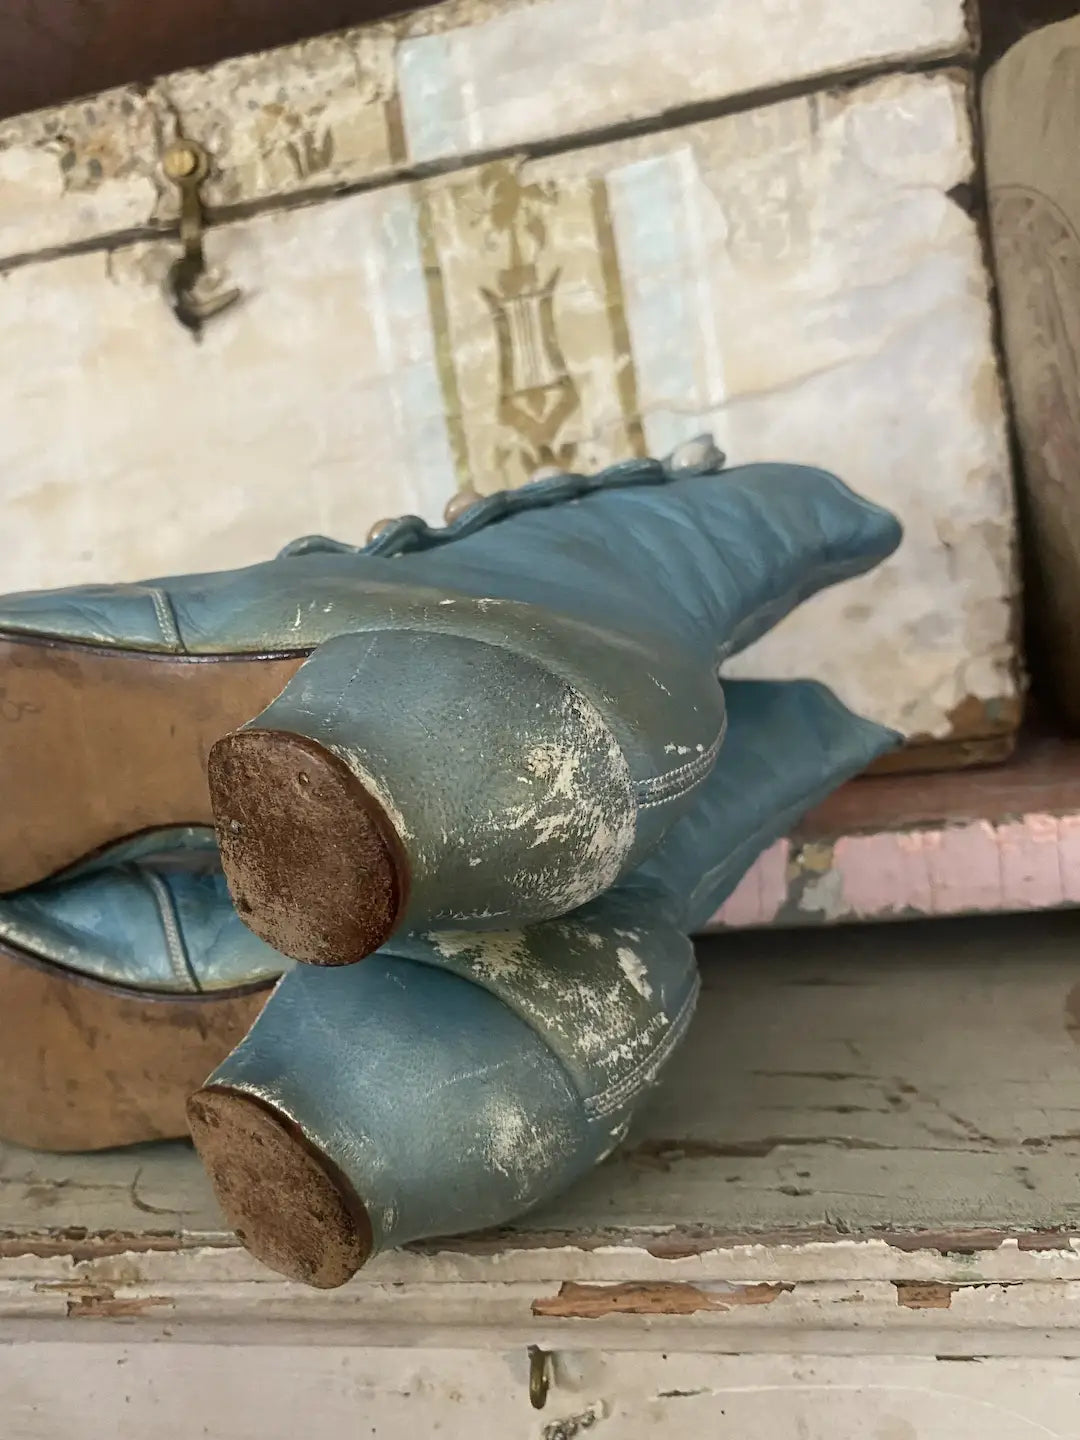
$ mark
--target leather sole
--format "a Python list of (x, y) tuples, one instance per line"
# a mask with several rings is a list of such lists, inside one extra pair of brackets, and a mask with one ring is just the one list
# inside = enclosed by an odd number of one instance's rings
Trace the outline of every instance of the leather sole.
[(367, 1212), (349, 1182), (291, 1119), (259, 1099), (229, 1086), (208, 1086), (193, 1094), (187, 1106), (191, 1135), (221, 1207), (240, 1241), (253, 1256), (286, 1277), (323, 1290), (344, 1284), (366, 1261), (372, 1250), (372, 1231)]
[(161, 826), (213, 823), (204, 769), (213, 742), (266, 707), (294, 675), (305, 656), (181, 658), (0, 635), (0, 893), (39, 882), (89, 854), (140, 831)]
[(59, 1151), (94, 1150), (186, 1136), (186, 1099), (245, 1036), (271, 993), (273, 985), (202, 995), (153, 994), (98, 982), (11, 948), (0, 945), (0, 1137), (32, 1149)]
[(313, 739), (290, 732), (258, 729), (227, 735), (212, 747), (208, 773), (222, 863), (236, 909), (250, 929), (278, 951), (303, 962), (324, 965), (350, 964), (377, 950), (393, 933), (405, 908), (409, 887), (408, 858), (395, 828), (378, 801), (338, 756)]

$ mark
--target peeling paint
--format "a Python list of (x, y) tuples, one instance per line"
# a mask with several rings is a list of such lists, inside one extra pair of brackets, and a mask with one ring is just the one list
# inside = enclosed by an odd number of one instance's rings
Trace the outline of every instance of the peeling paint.
[(66, 1314), (68, 1318), (135, 1318), (161, 1307), (173, 1307), (175, 1302), (170, 1296), (154, 1295), (117, 1296), (113, 1287), (85, 1280), (40, 1283), (33, 1287), (39, 1294), (55, 1293), (67, 1295)]
[(952, 1297), (959, 1287), (958, 1285), (939, 1282), (919, 1281), (901, 1281), (895, 1283), (897, 1304), (910, 1309), (950, 1309), (952, 1301)]
[(608, 1413), (603, 1401), (596, 1401), (585, 1410), (572, 1415), (547, 1422), (541, 1432), (541, 1440), (574, 1440), (578, 1436), (593, 1429)]
[(1047, 910), (1080, 905), (1080, 814), (1026, 813), (1015, 819), (984, 819), (843, 835), (829, 842), (782, 843), (763, 855), (711, 923), (720, 927), (776, 924), (790, 926), (827, 923)]
[(687, 1315), (705, 1311), (725, 1311), (742, 1306), (768, 1305), (795, 1288), (793, 1284), (778, 1282), (741, 1285), (719, 1282), (703, 1285), (680, 1282), (650, 1282), (611, 1284), (596, 1284), (565, 1282), (556, 1296), (540, 1298), (532, 1303), (532, 1312), (536, 1317), (560, 1318), (603, 1319), (613, 1315)]
[(443, 958), (453, 961), (464, 956), (484, 979), (500, 981), (516, 974), (524, 967), (535, 965), (535, 957), (529, 945), (527, 931), (517, 930), (477, 932), (447, 930), (429, 932), (426, 937)]

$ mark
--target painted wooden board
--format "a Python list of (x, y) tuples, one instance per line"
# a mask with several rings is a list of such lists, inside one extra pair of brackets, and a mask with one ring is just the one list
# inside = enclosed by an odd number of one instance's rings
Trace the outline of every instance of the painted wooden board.
[(8, 1418), (20, 1440), (187, 1440), (203, 1434), (237, 1440), (286, 1440), (309, 1434), (315, 1416), (320, 1440), (414, 1440), (418, 1434), (437, 1434), (441, 1440), (654, 1440), (693, 1440), (700, 1435), (737, 1436), (742, 1440), (1004, 1440), (1064, 1440), (1080, 1431), (1080, 1362), (1066, 1360), (984, 1359), (965, 1365), (934, 1358), (603, 1354), (584, 1356), (571, 1352), (556, 1359), (562, 1381), (541, 1414), (529, 1409), (523, 1353), (331, 1347), (300, 1351), (288, 1346), (141, 1345), (118, 1338), (113, 1344), (74, 1343), (14, 1346), (0, 1362)]
[[(514, 1228), (384, 1255), (340, 1291), (316, 1292), (273, 1277), (228, 1240), (192, 1153), (177, 1145), (95, 1157), (40, 1157), (6, 1147), (0, 1153), (0, 1385), (7, 1434), (29, 1439), (183, 1440), (197, 1433), (274, 1440), (304, 1433), (314, 1413), (327, 1440), (426, 1433), (533, 1440), (715, 1433), (806, 1440), (1019, 1440), (1080, 1430), (1080, 1093), (1077, 1064), (1080, 1017), (1073, 917), (1046, 915), (866, 930), (721, 936), (703, 946), (703, 1007), (685, 1047), (622, 1150), (559, 1203)], [(549, 1396), (539, 1413), (527, 1401), (530, 1344), (549, 1352)]]
[[(560, 1200), (500, 1234), (435, 1243), (380, 1257), (343, 1290), (322, 1294), (276, 1280), (230, 1241), (195, 1156), (185, 1145), (157, 1146), (95, 1156), (41, 1156), (7, 1147), (0, 1151), (0, 1279), (123, 1278), (117, 1251), (145, 1254), (155, 1284), (182, 1263), (222, 1283), (256, 1283), (322, 1315), (349, 1312), (366, 1288), (414, 1282), (702, 1280), (1026, 1278), (1080, 1280), (1080, 1080), (1080, 992), (1073, 915), (1041, 914), (905, 926), (727, 934), (702, 942), (703, 996), (691, 1033), (622, 1148)], [(18, 1304), (56, 1308), (44, 1291), (31, 1291)]]
[(1080, 907), (1080, 744), (1047, 736), (1028, 735), (1008, 764), (986, 771), (862, 779), (849, 784), (801, 822), (796, 831), (763, 854), (713, 920), (716, 927), (798, 926), (846, 921), (874, 921)]
[(528, 0), (453, 0), (394, 20), (126, 88), (0, 124), (0, 261), (161, 223), (176, 212), (156, 164), (161, 149), (179, 130), (209, 147), (217, 163), (207, 197), (220, 210), (371, 182), (419, 165), (443, 164), (650, 119), (802, 81), (971, 54), (974, 39), (963, 0), (856, 0), (717, 5), (711, 0)]
[(873, 576), (818, 599), (731, 671), (820, 677), (857, 708), (922, 739), (1008, 737), (1016, 727), (1014, 515), (985, 274), (975, 225), (954, 196), (973, 168), (965, 79), (948, 74), (890, 76), (870, 83), (524, 163), (507, 160), (223, 224), (210, 237), (212, 260), (245, 295), (195, 346), (164, 306), (160, 285), (176, 246), (160, 239), (71, 254), (11, 269), (0, 284), (0, 364), (13, 379), (0, 405), (0, 495), (6, 526), (4, 589), (249, 563), (313, 529), (359, 540), (373, 520), (412, 509), (435, 519), (458, 484), (491, 491), (552, 463), (589, 469), (632, 452), (660, 452), (709, 427), (734, 460), (793, 458), (826, 466), (901, 513), (908, 535), (900, 554)]

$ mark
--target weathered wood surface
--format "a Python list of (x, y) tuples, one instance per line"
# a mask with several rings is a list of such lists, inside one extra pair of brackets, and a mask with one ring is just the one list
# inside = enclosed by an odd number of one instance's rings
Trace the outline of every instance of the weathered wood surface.
[(543, 1413), (528, 1407), (526, 1355), (519, 1349), (500, 1353), (330, 1346), (300, 1351), (287, 1346), (142, 1345), (116, 1342), (14, 1346), (0, 1362), (5, 1384), (5, 1412), (20, 1440), (188, 1440), (201, 1435), (239, 1440), (285, 1440), (317, 1430), (320, 1440), (414, 1440), (418, 1434), (436, 1434), (443, 1440), (655, 1440), (692, 1440), (701, 1435), (737, 1436), (744, 1440), (1065, 1440), (1080, 1431), (1080, 1364), (1068, 1360), (982, 1359), (968, 1365), (927, 1358), (648, 1354), (559, 1354), (554, 1361), (558, 1379)]
[(974, 43), (962, 0), (852, 0), (843, 6), (818, 0), (809, 5), (772, 0), (747, 8), (693, 0), (589, 0), (452, 0), (397, 19), (117, 90), (0, 124), (0, 261), (162, 222), (174, 214), (173, 197), (161, 182), (157, 157), (178, 130), (209, 147), (217, 169), (206, 195), (215, 208), (249, 205), (386, 178), (418, 164), (444, 163), (589, 133), (763, 90), (862, 70), (969, 55)]
[[(1080, 1256), (1066, 1235), (1080, 1228), (1080, 1081), (1077, 1077), (1080, 998), (1073, 915), (1055, 915), (826, 932), (732, 934), (702, 942), (704, 997), (690, 1037), (622, 1149), (567, 1196), (501, 1237), (472, 1237), (381, 1257), (347, 1290), (411, 1277), (473, 1279), (562, 1274), (566, 1245), (577, 1258), (571, 1278), (628, 1279), (646, 1256), (647, 1277), (718, 1274), (709, 1253), (742, 1253), (742, 1279), (784, 1279), (789, 1261), (803, 1274), (828, 1277), (828, 1249), (787, 1252), (787, 1240), (851, 1242), (850, 1263), (881, 1275), (879, 1260), (895, 1248), (901, 1276), (938, 1278), (948, 1239), (980, 1253), (978, 1264), (1035, 1274), (1042, 1254), (1060, 1249), (1065, 1276), (1080, 1280)], [(8, 1277), (24, 1273), (29, 1257), (88, 1256), (124, 1247), (171, 1254), (207, 1247), (208, 1273), (268, 1278), (225, 1234), (206, 1182), (190, 1149), (176, 1144), (94, 1156), (43, 1156), (7, 1148), (0, 1167), (0, 1247)], [(858, 1255), (858, 1246), (875, 1237), (889, 1242)], [(1007, 1234), (1018, 1236), (1020, 1249), (1000, 1250)]]
[[(373, 520), (412, 509), (435, 519), (458, 483), (490, 491), (551, 462), (587, 469), (639, 450), (662, 452), (702, 428), (713, 428), (733, 460), (788, 457), (827, 466), (901, 514), (908, 534), (900, 554), (873, 576), (820, 598), (731, 670), (774, 675), (816, 673), (856, 707), (918, 737), (1006, 737), (1016, 728), (1014, 518), (986, 281), (975, 224), (952, 196), (974, 165), (963, 77), (903, 75), (520, 164), (509, 160), (225, 224), (210, 237), (211, 259), (245, 295), (195, 346), (164, 305), (160, 286), (176, 245), (158, 239), (16, 267), (0, 283), (0, 362), (11, 379), (0, 413), (0, 490), (7, 536), (4, 589), (242, 564), (265, 557), (295, 534), (317, 530), (360, 539)], [(244, 91), (237, 81), (229, 102), (242, 112)]]
[[(273, 1277), (229, 1241), (192, 1154), (180, 1145), (94, 1157), (45, 1157), (0, 1151), (0, 1376), (6, 1431), (24, 1440), (187, 1440), (193, 1433), (287, 1440), (317, 1417), (325, 1440), (492, 1433), (518, 1440), (718, 1434), (832, 1440), (1010, 1440), (1080, 1430), (1080, 1071), (1080, 1006), (1074, 917), (1046, 915), (1014, 920), (720, 937), (703, 946), (705, 993), (692, 1036), (622, 1151), (563, 1200), (510, 1231), (424, 1245), (381, 1257), (340, 1291), (316, 1292)], [(550, 1396), (539, 1414), (528, 1406), (528, 1345), (550, 1351)]]

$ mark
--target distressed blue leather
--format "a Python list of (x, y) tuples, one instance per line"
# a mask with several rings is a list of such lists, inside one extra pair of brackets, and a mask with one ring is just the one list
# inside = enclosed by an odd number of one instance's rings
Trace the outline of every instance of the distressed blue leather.
[(367, 627), (401, 590), (435, 603), (446, 594), (525, 601), (617, 633), (656, 637), (710, 663), (746, 646), (810, 594), (873, 567), (899, 544), (900, 526), (893, 516), (855, 495), (829, 473), (797, 465), (757, 464), (715, 473), (717, 461), (705, 455), (697, 464), (628, 461), (594, 477), (558, 477), (483, 501), (442, 532), (408, 516), (363, 549), (355, 550), (312, 536), (273, 561), (239, 570), (150, 580), (137, 585), (100, 585), (11, 595), (0, 599), (0, 633), (38, 636), (108, 647), (183, 655), (294, 653), (310, 650), (336, 635)]
[[(297, 735), (337, 757), (376, 802), (407, 861), (408, 882), (393, 921), (405, 931), (436, 924), (481, 928), (544, 920), (586, 903), (636, 866), (687, 806), (720, 752), (725, 721), (718, 666), (817, 589), (867, 569), (898, 543), (897, 521), (820, 471), (777, 464), (690, 476), (657, 462), (634, 462), (585, 483), (568, 476), (480, 503), (443, 533), (403, 520), (361, 555), (312, 540), (272, 568), (275, 598), (247, 611), (255, 573), (179, 582), (169, 590), (178, 633), (198, 636), (200, 648), (239, 647), (241, 638), (276, 612), (263, 644), (277, 648), (293, 634), (322, 636), (327, 625), (348, 632), (327, 638), (274, 702), (246, 725), (245, 746)], [(251, 821), (244, 786), (218, 780), (212, 763), (211, 786), (225, 866), (240, 910), (255, 930), (304, 959), (327, 960), (325, 935), (339, 932), (347, 900), (329, 915), (264, 875), (265, 811)], [(274, 823), (302, 832), (310, 808), (285, 785), (267, 807)], [(310, 875), (298, 871), (302, 895), (316, 895)]]
[(212, 830), (204, 826), (152, 832), (117, 845), (52, 881), (0, 899), (0, 945), (98, 980), (136, 990), (172, 994), (219, 992), (272, 981), (292, 964), (243, 927), (229, 900)]
[(617, 1145), (641, 1096), (651, 1084), (689, 1026), (699, 983), (688, 933), (707, 919), (731, 892), (754, 858), (827, 793), (899, 742), (898, 735), (851, 715), (825, 688), (809, 683), (732, 682), (728, 687), (729, 733), (717, 767), (647, 862), (609, 892), (568, 916), (519, 929), (478, 932), (451, 930), (400, 936), (359, 965), (334, 971), (301, 966), (284, 977), (250, 1034), (207, 1082), (243, 1091), (290, 1118), (349, 1181), (372, 1220), (375, 1250), (419, 1238), (505, 1223), (569, 1184)]

